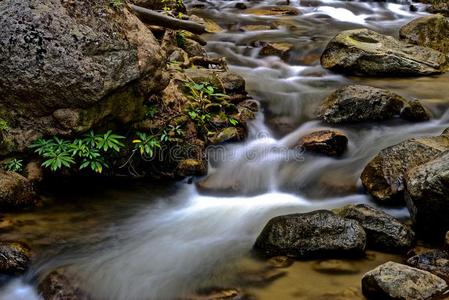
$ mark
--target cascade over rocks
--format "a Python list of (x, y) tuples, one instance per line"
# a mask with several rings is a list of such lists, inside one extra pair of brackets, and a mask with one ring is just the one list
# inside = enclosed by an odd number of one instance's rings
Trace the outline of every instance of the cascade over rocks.
[(369, 299), (407, 299), (424, 300), (441, 293), (448, 287), (444, 280), (428, 272), (390, 261), (368, 272), (363, 276), (362, 283), (362, 290), (364, 295)]
[(334, 210), (337, 214), (347, 219), (352, 219), (360, 223), (367, 235), (367, 246), (376, 249), (391, 252), (406, 251), (411, 247), (414, 241), (414, 234), (412, 230), (391, 216), (379, 210), (373, 208), (364, 204), (359, 204), (357, 205), (348, 205), (340, 209)]
[(357, 29), (353, 30), (347, 30), (340, 33), (329, 42), (321, 57), (321, 63), (324, 68), (335, 71), (360, 75), (387, 76), (404, 75), (413, 76), (439, 74), (447, 71), (449, 67), (449, 62), (447, 56), (440, 52), (429, 48), (414, 45), (399, 41), (390, 36), (383, 35), (367, 29)]
[(449, 153), (445, 152), (432, 160), (408, 170), (405, 177), (406, 189), (405, 199), (413, 222), (416, 226), (416, 230), (421, 234), (423, 239), (435, 239), (439, 241), (443, 240), (446, 233), (449, 229), (449, 202), (448, 198), (449, 192)]
[(388, 205), (396, 205), (404, 203), (404, 176), (407, 170), (425, 163), (434, 158), (443, 152), (449, 150), (449, 137), (442, 135), (441, 136), (414, 138), (389, 147), (382, 150), (370, 161), (364, 169), (361, 175), (362, 184), (371, 195), (379, 204)]
[(0, 58), (0, 107), (1, 118), (6, 120), (10, 127), (0, 146), (0, 153), (5, 154), (17, 150), (21, 151), (39, 135), (70, 135), (87, 130), (104, 122), (128, 123), (142, 117), (144, 100), (151, 93), (164, 88), (162, 72), (165, 63), (164, 54), (150, 30), (124, 6), (118, 9), (113, 9), (107, 0), (91, 1), (65, 1), (59, 0), (37, 1), (6, 0), (0, 2)]
[(254, 245), (255, 250), (267, 256), (285, 255), (300, 258), (323, 258), (350, 255), (358, 255), (362, 254), (365, 248), (366, 240), (366, 235), (362, 227), (355, 220), (347, 220), (327, 210), (320, 210), (307, 213), (286, 215), (276, 217), (270, 220), (266, 225), (258, 237)]
[(449, 53), (449, 22), (442, 14), (431, 15), (418, 18), (405, 25), (399, 31), (400, 39), (409, 43), (426, 47), (428, 47), (447, 54)]

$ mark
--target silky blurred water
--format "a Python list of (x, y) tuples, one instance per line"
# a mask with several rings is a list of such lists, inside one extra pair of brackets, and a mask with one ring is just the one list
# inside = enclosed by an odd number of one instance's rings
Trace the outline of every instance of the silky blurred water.
[[(39, 251), (33, 267), (26, 275), (3, 286), (0, 291), (0, 299), (39, 299), (34, 286), (38, 275), (62, 266), (77, 277), (83, 288), (96, 299), (171, 299), (190, 294), (200, 287), (236, 285), (236, 274), (249, 268), (262, 268), (264, 263), (252, 257), (250, 251), (257, 235), (268, 220), (277, 215), (337, 207), (350, 203), (372, 203), (360, 187), (359, 176), (364, 166), (379, 150), (409, 138), (422, 135), (437, 135), (449, 125), (449, 114), (447, 110), (449, 77), (445, 75), (422, 78), (359, 78), (345, 77), (322, 69), (319, 64), (319, 57), (327, 42), (341, 30), (365, 27), (380, 32), (397, 36), (399, 27), (411, 19), (424, 14), (422, 5), (416, 5), (418, 12), (411, 12), (408, 1), (381, 2), (320, 0), (292, 1), (290, 5), (299, 11), (298, 15), (271, 16), (255, 15), (256, 10), (282, 4), (276, 1), (244, 1), (249, 10), (240, 10), (234, 7), (238, 1), (214, 1), (187, 1), (191, 12), (215, 21), (224, 31), (203, 36), (208, 40), (207, 50), (211, 56), (225, 56), (232, 70), (246, 78), (248, 92), (261, 103), (262, 111), (249, 126), (249, 138), (244, 142), (210, 150), (210, 174), (206, 181), (208, 186), (218, 190), (219, 194), (199, 192), (195, 185), (182, 182), (175, 184), (144, 183), (104, 187), (66, 188), (47, 196), (54, 202), (37, 211), (6, 216), (13, 220), (16, 230), (4, 234), (5, 238), (24, 240)], [(314, 113), (321, 100), (335, 89), (349, 83), (359, 83), (390, 89), (408, 98), (419, 98), (435, 117), (429, 122), (409, 123), (398, 120), (379, 123), (337, 126), (349, 137), (349, 148), (342, 158), (337, 159), (300, 153), (291, 148), (300, 137), (315, 129), (329, 127), (315, 119)], [(259, 299), (317, 299), (320, 293), (342, 290), (348, 286), (357, 288), (362, 273), (337, 277), (315, 273), (307, 262), (297, 262), (287, 270), (288, 274), (271, 285), (263, 288), (247, 287)], [(261, 42), (281, 42), (293, 44), (288, 60), (259, 56)], [(395, 256), (372, 254), (376, 257), (357, 262), (361, 272)], [(289, 133), (282, 133), (270, 123), (277, 118), (289, 119), (294, 126)], [(390, 213), (399, 217), (407, 217), (406, 209), (391, 209)]]

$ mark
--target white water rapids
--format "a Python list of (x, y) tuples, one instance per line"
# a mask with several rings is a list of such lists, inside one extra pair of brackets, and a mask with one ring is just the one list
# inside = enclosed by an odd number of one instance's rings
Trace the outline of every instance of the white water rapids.
[[(0, 290), (0, 299), (40, 299), (33, 284), (34, 275), (63, 265), (79, 277), (85, 289), (96, 299), (171, 299), (191, 293), (198, 287), (219, 285), (231, 282), (232, 274), (240, 268), (239, 260), (250, 255), (251, 248), (258, 234), (268, 220), (276, 215), (337, 207), (350, 203), (369, 203), (371, 199), (359, 189), (343, 196), (336, 196), (322, 187), (324, 182), (360, 185), (358, 179), (364, 166), (379, 150), (411, 137), (423, 135), (436, 135), (449, 126), (447, 75), (426, 78), (390, 79), (349, 78), (323, 70), (319, 64), (319, 56), (327, 41), (342, 29), (366, 27), (384, 33), (397, 35), (398, 27), (423, 12), (411, 12), (406, 0), (393, 3), (322, 0), (292, 1), (291, 5), (302, 12), (296, 16), (255, 16), (234, 8), (237, 1), (215, 1), (203, 2), (187, 1), (191, 11), (214, 20), (223, 27), (225, 31), (207, 36), (209, 53), (226, 57), (233, 71), (245, 77), (249, 93), (262, 103), (263, 112), (250, 125), (249, 138), (243, 143), (226, 146), (225, 152), (211, 162), (209, 182), (215, 186), (234, 189), (233, 193), (226, 196), (205, 195), (198, 192), (195, 185), (180, 183), (175, 192), (161, 196), (148, 191), (137, 197), (152, 199), (151, 203), (140, 201), (138, 211), (96, 229), (100, 233), (80, 232), (82, 242), (40, 258), (28, 274), (11, 282)], [(404, 96), (420, 98), (436, 117), (427, 123), (410, 123), (398, 121), (339, 127), (348, 136), (350, 143), (346, 154), (340, 159), (309, 155), (298, 156), (293, 150), (286, 150), (302, 136), (311, 130), (327, 126), (314, 119), (313, 112), (322, 99), (334, 89), (350, 82), (367, 84), (390, 89)], [(285, 62), (276, 57), (258, 57), (259, 48), (251, 46), (254, 41), (292, 42), (295, 59)], [(295, 120), (296, 130), (281, 137), (267, 127), (268, 117), (281, 116)], [(277, 29), (271, 30), (244, 31), (239, 28), (244, 25), (270, 25), (276, 23)], [(251, 8), (277, 4), (275, 0), (244, 2)], [(389, 212), (398, 216), (406, 215), (406, 209), (396, 209)], [(194, 8), (198, 4), (206, 5), (206, 8)]]

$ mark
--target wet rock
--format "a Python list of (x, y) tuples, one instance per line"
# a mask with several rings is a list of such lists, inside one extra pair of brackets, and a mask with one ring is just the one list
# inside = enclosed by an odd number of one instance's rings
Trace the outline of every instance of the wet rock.
[(274, 269), (270, 268), (266, 268), (261, 270), (241, 272), (237, 275), (239, 284), (241, 284), (261, 287), (267, 285), (280, 278), (286, 276), (287, 272)]
[(259, 55), (264, 56), (277, 56), (284, 60), (288, 59), (289, 55), (293, 47), (293, 45), (288, 43), (280, 43), (273, 42), (269, 43), (266, 43), (261, 49), (259, 53)]
[(36, 161), (31, 161), (26, 165), (25, 170), (26, 178), (32, 183), (38, 183), (42, 181), (43, 179), (43, 170), (41, 165)]
[(90, 298), (85, 292), (81, 290), (75, 282), (69, 278), (66, 273), (62, 270), (55, 270), (49, 274), (40, 282), (38, 286), (38, 290), (40, 294), (44, 300), (86, 300)]
[(205, 161), (197, 159), (182, 159), (178, 164), (177, 168), (175, 172), (178, 176), (184, 177), (191, 176), (202, 176), (207, 174), (207, 164)]
[(246, 4), (242, 2), (239, 2), (235, 4), (235, 8), (240, 9), (247, 9), (247, 8)]
[(184, 40), (184, 44), (181, 48), (190, 56), (188, 57), (201, 56), (207, 56), (205, 50), (198, 42), (191, 39), (185, 38)]
[(405, 177), (406, 187), (406, 203), (417, 231), (421, 234), (424, 239), (429, 239), (436, 238), (439, 242), (443, 240), (446, 233), (449, 229), (449, 202), (447, 196), (449, 192), (449, 153), (446, 152), (432, 160), (408, 170)]
[(132, 0), (129, 2), (131, 2), (136, 5), (140, 6), (153, 10), (163, 10), (169, 8), (169, 9), (178, 11), (182, 12), (186, 12), (186, 9), (183, 3), (184, 2), (176, 1), (172, 1), (150, 0)]
[(268, 7), (264, 7), (250, 8), (245, 10), (245, 13), (250, 14), (261, 16), (286, 16), (291, 15), (289, 16), (301, 14), (299, 10), (293, 7), (287, 6), (272, 6)]
[(0, 171), (0, 207), (7, 208), (19, 208), (36, 205), (38, 198), (30, 181), (18, 173), (6, 171), (7, 172)]
[(329, 156), (341, 156), (345, 152), (348, 143), (348, 139), (343, 132), (336, 130), (319, 130), (306, 135), (300, 138), (297, 144), (298, 147), (301, 147), (307, 151), (322, 154)]
[(361, 175), (362, 184), (375, 200), (379, 203), (385, 205), (396, 205), (404, 203), (404, 176), (406, 171), (412, 168), (422, 164), (434, 158), (444, 151), (449, 150), (449, 138), (445, 136), (438, 136), (434, 137), (424, 137), (411, 139), (381, 150), (367, 165), (364, 169)]
[(324, 210), (320, 210), (308, 213), (287, 215), (272, 218), (266, 225), (257, 239), (254, 246), (255, 250), (268, 256), (285, 255), (301, 258), (330, 257), (362, 254), (365, 248), (366, 235), (363, 229), (356, 221), (343, 219), (330, 211)]
[(375, 121), (390, 119), (399, 114), (406, 101), (403, 97), (386, 90), (362, 85), (350, 85), (337, 90), (330, 95), (323, 101), (318, 110), (318, 117), (324, 121), (332, 124), (350, 122)]
[(293, 260), (290, 258), (286, 256), (276, 256), (267, 260), (267, 264), (271, 267), (278, 268), (283, 268), (291, 266), (293, 264)]
[(415, 100), (408, 101), (402, 109), (400, 113), (400, 117), (403, 119), (414, 122), (426, 121), (430, 120), (431, 116), (430, 112), (420, 103), (420, 101), (415, 99)]
[(446, 231), (444, 242), (444, 247), (446, 251), (449, 251), (449, 230), (447, 233)]
[(447, 17), (449, 17), (449, 4), (447, 1), (443, 0), (422, 0), (421, 2), (430, 4), (430, 5), (427, 9), (427, 11), (433, 14), (441, 14)]
[(14, 223), (8, 218), (1, 216), (0, 219), (0, 232), (4, 232), (11, 231), (14, 227)]
[(447, 54), (449, 51), (449, 21), (442, 15), (438, 14), (418, 18), (401, 27), (399, 34), (401, 39), (409, 43), (431, 48)]
[(25, 244), (20, 242), (14, 242), (2, 241), (0, 244), (0, 273), (4, 274), (13, 275), (18, 275), (24, 273), (29, 267), (31, 263), (31, 251), (29, 247)]
[(358, 300), (363, 299), (363, 296), (359, 288), (353, 287), (349, 287), (351, 288), (347, 288), (340, 292), (337, 292), (325, 293), (316, 297), (314, 297), (314, 300)]
[(331, 260), (327, 260), (319, 261), (315, 262), (312, 266), (313, 270), (314, 270), (321, 273), (332, 274), (355, 274), (359, 272), (359, 268), (358, 270), (350, 261), (339, 260), (333, 259)]
[(334, 71), (354, 74), (375, 75), (391, 76), (400, 75), (407, 75), (412, 76), (438, 74), (447, 71), (448, 67), (448, 59), (443, 53), (429, 48), (413, 45), (399, 41), (390, 36), (383, 35), (367, 29), (356, 29), (341, 32), (329, 42), (321, 57), (321, 63), (323, 67)]
[(364, 295), (369, 299), (408, 299), (425, 300), (442, 292), (448, 287), (444, 280), (428, 272), (393, 262), (388, 262), (368, 272), (362, 277), (362, 290)]
[(227, 288), (214, 287), (210, 288), (206, 288), (198, 290), (196, 294), (180, 298), (182, 300), (250, 300), (254, 298), (243, 291), (239, 289), (231, 288)]
[(0, 57), (7, 58), (0, 61), (0, 110), (2, 117), (10, 123), (11, 145), (8, 151), (26, 151), (29, 144), (38, 137), (44, 135), (67, 135), (79, 133), (105, 122), (128, 123), (143, 116), (143, 102), (147, 96), (164, 88), (164, 83), (162, 70), (165, 64), (164, 53), (151, 32), (125, 5), (118, 10), (111, 8), (109, 0), (89, 1), (37, 1), (5, 0), (0, 2)]
[(348, 205), (340, 209), (336, 210), (337, 214), (345, 218), (355, 220), (362, 226), (366, 233), (367, 237), (367, 246), (376, 249), (392, 252), (404, 251), (409, 249), (412, 245), (414, 241), (414, 232), (408, 227), (389, 215), (381, 211), (364, 204), (360, 204), (356, 205)]
[(241, 134), (236, 127), (228, 127), (221, 130), (216, 134), (210, 138), (210, 142), (213, 144), (218, 144), (228, 142), (234, 142), (242, 140), (243, 138)]
[(411, 266), (422, 270), (427, 271), (442, 278), (447, 281), (449, 281), (449, 256), (447, 252), (441, 250), (435, 249), (424, 253), (416, 255), (407, 259), (406, 263)]
[(263, 31), (267, 30), (276, 29), (276, 27), (272, 25), (254, 24), (252, 25), (245, 25), (240, 27), (240, 29), (242, 29), (246, 31)]

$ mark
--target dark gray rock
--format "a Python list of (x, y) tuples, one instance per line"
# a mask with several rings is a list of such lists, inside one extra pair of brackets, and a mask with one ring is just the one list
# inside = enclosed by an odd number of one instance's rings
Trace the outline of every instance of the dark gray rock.
[(321, 57), (321, 64), (325, 68), (340, 72), (356, 74), (389, 76), (402, 75), (427, 75), (443, 73), (448, 70), (448, 59), (443, 53), (429, 48), (414, 45), (399, 41), (390, 36), (383, 35), (367, 29), (356, 29), (341, 32), (329, 42)]
[(143, 116), (143, 101), (150, 93), (164, 88), (162, 77), (162, 71), (165, 64), (164, 53), (149, 29), (132, 14), (125, 5), (115, 10), (108, 0), (89, 1), (35, 0), (24, 1), (18, 0), (0, 0), (0, 82), (0, 116), (10, 124), (7, 151), (25, 150), (27, 145), (40, 135), (68, 135), (84, 131), (105, 121), (115, 121), (122, 124)]
[(443, 241), (445, 234), (449, 229), (449, 201), (448, 197), (449, 193), (449, 153), (445, 152), (431, 161), (408, 170), (405, 177), (406, 187), (406, 198), (407, 205), (417, 232), (421, 234), (424, 239), (431, 239), (435, 238), (439, 241)]
[(449, 281), (449, 256), (447, 252), (441, 250), (436, 249), (420, 254), (418, 254), (407, 259), (406, 263), (411, 266), (422, 270), (427, 271), (442, 278), (447, 281)]
[(259, 252), (267, 256), (286, 255), (301, 258), (319, 258), (362, 254), (365, 248), (366, 239), (366, 235), (363, 229), (356, 221), (350, 220), (346, 220), (330, 211), (324, 210), (319, 210), (308, 213), (279, 216), (272, 219), (268, 222), (255, 242), (254, 249)]
[(367, 235), (367, 246), (376, 249), (391, 252), (399, 252), (408, 250), (412, 245), (414, 241), (414, 232), (408, 227), (397, 220), (393, 217), (379, 210), (373, 208), (364, 204), (357, 205), (348, 205), (340, 209), (336, 210), (336, 213), (341, 216), (348, 219), (352, 219), (360, 223)]
[(420, 101), (415, 99), (415, 100), (408, 101), (402, 109), (400, 113), (400, 117), (406, 120), (414, 122), (426, 121), (430, 120), (431, 116), (430, 112), (420, 103)]
[(449, 149), (449, 138), (443, 135), (441, 136), (416, 138), (408, 140), (382, 150), (370, 161), (364, 169), (361, 175), (362, 184), (371, 195), (379, 204), (388, 205), (393, 205), (404, 204), (404, 176), (406, 171), (412, 168), (422, 164), (434, 158), (443, 152)]
[(324, 121), (332, 124), (348, 122), (376, 121), (390, 119), (399, 114), (401, 110), (407, 101), (402, 97), (389, 91), (368, 86), (358, 85), (351, 85), (339, 89), (335, 91), (325, 99), (318, 109), (318, 117)]
[(11, 275), (17, 275), (22, 274), (27, 271), (31, 263), (31, 250), (26, 244), (19, 242), (0, 241), (0, 273)]
[(362, 290), (364, 295), (369, 299), (377, 300), (380, 299), (397, 299), (424, 300), (441, 293), (447, 288), (446, 282), (442, 279), (428, 272), (393, 262), (387, 262), (368, 272), (362, 277)]

